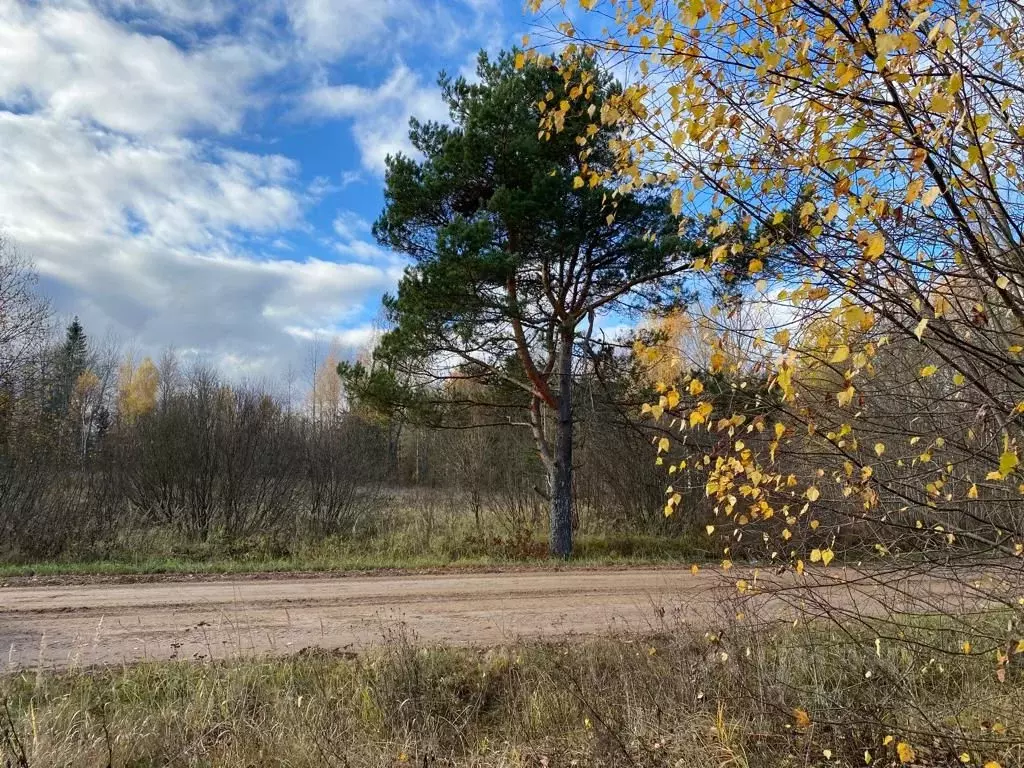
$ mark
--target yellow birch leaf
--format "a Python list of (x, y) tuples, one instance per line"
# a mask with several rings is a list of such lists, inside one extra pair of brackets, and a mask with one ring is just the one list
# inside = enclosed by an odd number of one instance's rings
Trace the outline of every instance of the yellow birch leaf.
[(849, 385), (844, 389), (835, 395), (840, 406), (844, 406), (849, 405), (852, 401), (855, 391), (853, 385)]
[(673, 216), (680, 216), (682, 207), (682, 190), (676, 189), (672, 191), (670, 198), (670, 203), (671, 211)]
[(1006, 476), (1020, 463), (1017, 455), (1015, 452), (1007, 450), (1002, 453), (1000, 457), (1000, 461), (999, 470), (1002, 475)]
[(870, 28), (876, 31), (884, 31), (890, 24), (890, 20), (888, 12), (888, 2), (883, 3), (872, 17), (869, 23)]
[(930, 107), (931, 111), (940, 114), (945, 114), (951, 111), (953, 107), (953, 99), (946, 94), (941, 92), (937, 92), (931, 96)]
[(918, 199), (922, 192), (924, 184), (924, 178), (919, 178), (914, 180), (908, 185), (905, 197), (905, 203), (912, 204)]
[(899, 742), (897, 745), (897, 755), (901, 763), (904, 764), (909, 763), (915, 760), (916, 754), (913, 748), (907, 742)]
[(915, 30), (932, 14), (930, 11), (923, 11), (915, 16), (909, 28), (911, 32)]
[(876, 232), (869, 235), (866, 240), (865, 247), (865, 256), (871, 260), (880, 256), (884, 253), (885, 245), (885, 241), (884, 236), (880, 233)]
[(780, 130), (794, 117), (794, 109), (787, 105), (779, 105), (774, 109), (772, 114), (778, 129)]

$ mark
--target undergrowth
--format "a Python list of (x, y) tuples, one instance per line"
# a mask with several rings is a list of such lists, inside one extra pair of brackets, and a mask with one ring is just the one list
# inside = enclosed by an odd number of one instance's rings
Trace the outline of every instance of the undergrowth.
[(0, 764), (16, 766), (562, 766), (728, 766), (767, 767), (928, 765), (1017, 766), (1024, 762), (1024, 672), (1015, 666), (999, 682), (986, 655), (964, 653), (931, 622), (905, 628), (909, 643), (876, 645), (870, 626), (850, 631), (828, 626), (752, 630), (733, 625), (704, 634), (680, 628), (663, 634), (568, 641), (556, 644), (522, 643), (482, 650), (421, 646), (402, 634), (389, 635), (377, 650), (362, 656), (313, 650), (286, 658), (210, 663), (149, 663), (120, 668), (11, 674), (0, 680)]
[[(546, 543), (534, 537), (466, 534), (449, 538), (438, 537), (428, 543), (411, 535), (383, 537), (360, 541), (332, 538), (283, 547), (260, 537), (227, 544), (214, 541), (189, 544), (151, 537), (108, 548), (103, 557), (86, 556), (37, 562), (14, 557), (0, 563), (0, 576), (43, 576), (69, 574), (199, 574), (316, 571), (331, 572), (500, 566), (517, 564), (540, 565), (549, 562)], [(685, 537), (671, 538), (629, 533), (582, 535), (578, 541), (572, 562), (584, 565), (686, 563), (703, 560), (707, 555), (697, 542)]]

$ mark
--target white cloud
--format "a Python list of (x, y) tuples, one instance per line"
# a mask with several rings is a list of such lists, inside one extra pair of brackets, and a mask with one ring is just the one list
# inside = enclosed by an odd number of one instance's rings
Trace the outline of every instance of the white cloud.
[(486, 32), (495, 30), (494, 16), (497, 12), (495, 0), (285, 0), (289, 17), (296, 34), (309, 54), (316, 58), (333, 60), (358, 53), (379, 55), (408, 49), (411, 45), (426, 46), (451, 51), (464, 47), (467, 41), (479, 41)]
[[(243, 5), (227, 0), (0, 0), (0, 178), (0, 225), (35, 261), (58, 311), (78, 313), (94, 336), (111, 330), (149, 355), (168, 345), (214, 363), (234, 377), (282, 370), (308, 340), (337, 338), (346, 348), (363, 348), (375, 332), (365, 321), (400, 277), (404, 261), (373, 243), (368, 220), (350, 211), (339, 212), (331, 230), (318, 232), (306, 213), (353, 183), (376, 181), (388, 153), (412, 151), (407, 138), (409, 116), (443, 120), (448, 116), (430, 74), (418, 74), (395, 57), (420, 50), (464, 52), (495, 31), (493, 0), (257, 0)], [(321, 84), (303, 96), (304, 115), (348, 121), (362, 166), (310, 178), (316, 172), (273, 150), (275, 117), (311, 82)], [(329, 76), (355, 55), (398, 62), (379, 86), (329, 85)], [(305, 242), (319, 243), (318, 258), (311, 256)]]
[(163, 36), (138, 34), (90, 9), (0, 2), (0, 105), (14, 105), (23, 109), (40, 110), (59, 118), (91, 120), (112, 130), (134, 134), (172, 135), (199, 126), (226, 132), (238, 130), (246, 108), (246, 83), (275, 66), (272, 59), (256, 47), (233, 41), (219, 41), (185, 51)]
[(99, 0), (102, 6), (116, 12), (129, 14), (147, 21), (154, 21), (160, 24), (211, 25), (222, 21), (232, 14), (234, 7), (229, 0)]
[(340, 211), (332, 224), (338, 239), (331, 242), (332, 249), (343, 257), (389, 270), (398, 279), (408, 262), (406, 258), (395, 252), (379, 246), (373, 239), (370, 222), (350, 211)]
[(343, 240), (351, 240), (363, 237), (370, 233), (370, 223), (365, 219), (356, 213), (352, 211), (345, 210), (338, 213), (334, 219), (333, 226), (336, 234)]
[(349, 352), (361, 350), (371, 346), (380, 335), (380, 329), (371, 325), (364, 325), (346, 329), (320, 328), (313, 329), (309, 328), (291, 327), (286, 330), (297, 339), (306, 342), (327, 342), (336, 344), (341, 347), (343, 352)]
[(239, 228), (262, 232), (295, 225), (300, 216), (300, 202), (287, 186), (296, 166), (288, 158), (203, 150), (204, 145), (180, 138), (145, 141), (108, 133), (82, 123), (45, 116), (0, 112), (0, 173), (18, 183), (0, 186), (0, 215), (12, 233), (27, 229), (54, 232), (73, 239), (86, 235), (145, 235), (171, 246), (208, 244)]
[(371, 223), (352, 211), (344, 210), (338, 212), (332, 224), (338, 240), (333, 243), (333, 247), (336, 252), (346, 257), (382, 266), (386, 266), (397, 274), (403, 269), (408, 262), (403, 256), (380, 246), (373, 241)]
[(401, 152), (409, 155), (414, 151), (408, 139), (409, 118), (414, 116), (421, 120), (445, 121), (448, 117), (448, 111), (435, 84), (426, 82), (403, 63), (398, 63), (384, 82), (374, 89), (350, 84), (322, 85), (305, 94), (304, 113), (323, 117), (348, 118), (352, 120), (352, 134), (360, 153), (362, 164), (368, 170), (378, 173), (383, 173), (386, 157)]
[(208, 150), (183, 138), (144, 142), (53, 117), (0, 112), (0, 176), (19, 182), (0, 186), (0, 225), (34, 258), (47, 285), (93, 327), (111, 326), (154, 349), (167, 345), (206, 349), (214, 358), (228, 353), (282, 359), (295, 336), (284, 328), (340, 327), (354, 319), (366, 300), (393, 286), (400, 273), (397, 265), (263, 258), (258, 255), (260, 239), (265, 232), (269, 251), (279, 232), (302, 223), (301, 199), (290, 188), (296, 166), (287, 158)]

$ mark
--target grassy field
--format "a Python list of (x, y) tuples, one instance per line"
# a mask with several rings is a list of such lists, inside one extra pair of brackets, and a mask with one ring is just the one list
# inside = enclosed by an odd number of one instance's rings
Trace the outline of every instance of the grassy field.
[(606, 638), (558, 644), (526, 644), (481, 650), (418, 647), (413, 637), (389, 636), (377, 651), (361, 657), (313, 652), (288, 658), (215, 664), (157, 663), (112, 669), (9, 675), (0, 679), (0, 765), (23, 766), (562, 766), (878, 766), (1021, 765), (1024, 760), (1024, 675), (1016, 668), (998, 684), (987, 656), (962, 654), (955, 641), (928, 623), (905, 632), (908, 643), (876, 645), (874, 633), (801, 628), (749, 631), (736, 627), (705, 634), (682, 629), (656, 636)]
[[(0, 562), (0, 577), (83, 575), (209, 574), (296, 572), (357, 572), (402, 569), (468, 569), (522, 565), (540, 566), (557, 564), (547, 559), (544, 542), (536, 541), (514, 547), (499, 547), (491, 554), (481, 547), (439, 539), (429, 548), (409, 537), (391, 537), (358, 542), (330, 539), (302, 546), (286, 552), (260, 541), (245, 542), (228, 547), (211, 544), (186, 548), (150, 541), (133, 548), (127, 545), (118, 547), (102, 559), (62, 559), (43, 562)], [(572, 562), (577, 565), (666, 564), (689, 563), (704, 560), (707, 554), (689, 539), (622, 534), (580, 536)]]

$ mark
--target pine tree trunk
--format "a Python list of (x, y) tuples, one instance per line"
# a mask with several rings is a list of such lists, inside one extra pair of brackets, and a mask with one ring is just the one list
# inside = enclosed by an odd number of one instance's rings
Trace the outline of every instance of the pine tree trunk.
[(572, 351), (573, 337), (571, 333), (563, 333), (560, 346), (558, 365), (558, 410), (555, 431), (553, 464), (549, 469), (550, 501), (550, 552), (553, 557), (568, 559), (572, 553), (573, 461), (572, 364)]

